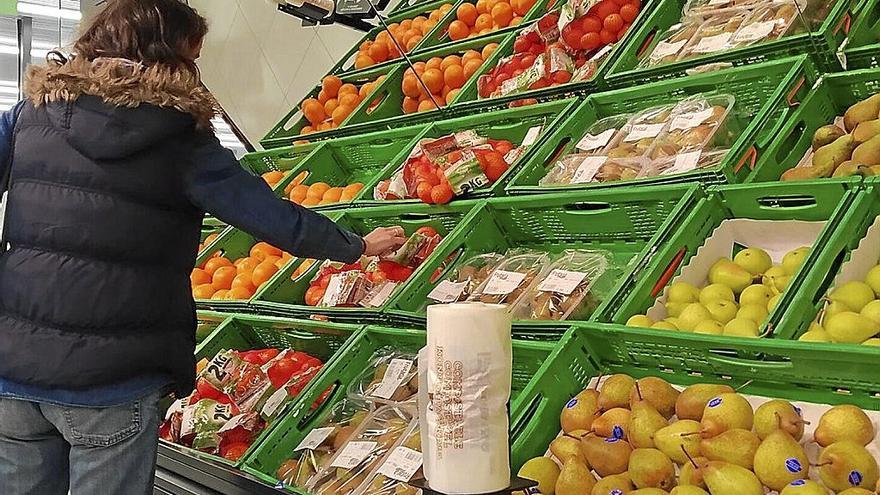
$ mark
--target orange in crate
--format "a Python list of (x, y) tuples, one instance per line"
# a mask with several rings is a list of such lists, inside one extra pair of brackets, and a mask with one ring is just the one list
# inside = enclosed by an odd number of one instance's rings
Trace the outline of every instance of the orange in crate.
[(331, 204), (341, 202), (350, 202), (365, 186), (361, 183), (354, 183), (344, 186), (337, 186), (333, 187), (323, 182), (317, 182), (309, 186), (300, 184), (292, 188), (288, 196), (289, 200), (295, 203), (306, 207)]
[[(468, 50), (460, 54), (451, 54), (443, 58), (433, 57), (425, 62), (417, 62), (413, 64), (415, 72), (411, 69), (406, 70), (402, 79), (401, 88), (404, 97), (401, 103), (403, 112), (407, 114), (435, 109), (437, 104), (444, 106), (453, 100), (471, 77), (475, 75), (485, 60), (484, 53), (491, 54), (497, 44), (493, 43), (484, 47), (483, 51)], [(430, 98), (425, 92), (425, 86), (431, 92)]]
[[(317, 98), (308, 98), (302, 102), (300, 109), (304, 117), (310, 123), (300, 130), (300, 134), (309, 134), (315, 132), (329, 130), (337, 127), (366, 99), (373, 93), (379, 83), (385, 79), (384, 75), (373, 81), (362, 84), (360, 88), (350, 83), (344, 83), (339, 77), (330, 75), (324, 78)], [(369, 54), (363, 56), (369, 59)], [(379, 53), (383, 49), (377, 49)]]
[(452, 4), (444, 4), (440, 7), (430, 12), (418, 15), (411, 19), (406, 19), (398, 23), (390, 23), (387, 30), (380, 31), (374, 40), (362, 43), (355, 58), (355, 68), (360, 69), (401, 57), (401, 49), (406, 52), (413, 51), (437, 24), (443, 16), (452, 9)]

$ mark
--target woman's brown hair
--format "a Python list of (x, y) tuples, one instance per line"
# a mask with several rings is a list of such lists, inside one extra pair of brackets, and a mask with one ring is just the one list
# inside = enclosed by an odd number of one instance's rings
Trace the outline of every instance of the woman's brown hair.
[(73, 49), (76, 56), (91, 60), (102, 57), (124, 58), (147, 65), (163, 65), (198, 73), (192, 55), (208, 31), (207, 21), (181, 0), (109, 0), (105, 8), (94, 18), (89, 26), (76, 42)]

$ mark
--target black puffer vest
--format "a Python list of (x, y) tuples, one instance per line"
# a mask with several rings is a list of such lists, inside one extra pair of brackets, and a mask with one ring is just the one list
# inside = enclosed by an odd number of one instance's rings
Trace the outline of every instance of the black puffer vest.
[[(176, 108), (210, 106), (210, 98), (190, 82), (172, 81), (166, 76), (124, 66), (96, 67), (88, 62), (32, 71), (29, 89), (31, 101), (24, 106), (16, 125), (5, 234), (9, 249), (0, 256), (0, 376), (15, 382), (50, 388), (79, 389), (114, 383), (145, 374), (166, 374), (174, 379), (179, 393), (187, 393), (193, 387), (195, 314), (188, 275), (194, 263), (202, 214), (185, 198), (181, 177), (186, 163), (187, 143), (196, 131), (196, 120), (190, 113), (158, 106), (171, 101)], [(190, 92), (190, 99), (179, 105), (175, 95)], [(138, 85), (139, 91), (125, 91), (123, 85)]]

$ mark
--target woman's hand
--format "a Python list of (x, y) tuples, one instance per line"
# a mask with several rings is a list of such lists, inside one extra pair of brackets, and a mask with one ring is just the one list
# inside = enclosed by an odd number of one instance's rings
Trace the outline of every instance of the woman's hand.
[(364, 255), (369, 256), (380, 256), (391, 251), (395, 250), (404, 244), (407, 240), (404, 229), (398, 226), (396, 227), (381, 227), (376, 229), (364, 237), (365, 247)]

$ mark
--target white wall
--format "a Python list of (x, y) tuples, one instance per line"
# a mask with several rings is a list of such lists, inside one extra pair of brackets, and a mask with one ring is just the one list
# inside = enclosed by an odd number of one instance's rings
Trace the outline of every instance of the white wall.
[(310, 91), (326, 73), (364, 34), (341, 26), (303, 27), (298, 19), (277, 11), (274, 5), (264, 0), (189, 0), (190, 4), (209, 20), (210, 28), (199, 64), (204, 82), (216, 96), (233, 120), (254, 144)]

